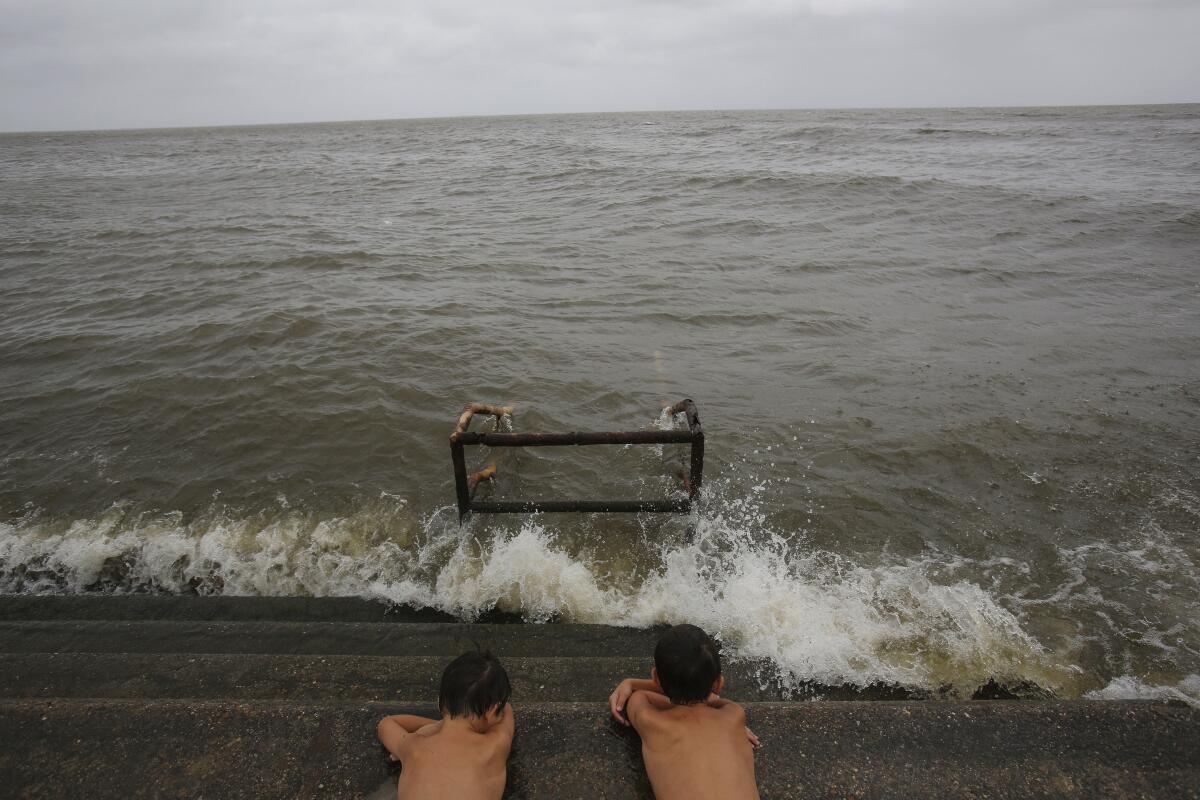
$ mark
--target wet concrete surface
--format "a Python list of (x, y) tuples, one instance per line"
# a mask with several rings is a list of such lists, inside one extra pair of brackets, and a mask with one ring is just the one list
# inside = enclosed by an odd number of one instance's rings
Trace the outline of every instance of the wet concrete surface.
[[(354, 597), (232, 596), (137, 594), (13, 595), (0, 595), (0, 619), (7, 620), (206, 620), (232, 622), (253, 620), (287, 622), (337, 622), (446, 623), (463, 621), (437, 609), (412, 607)], [(496, 624), (517, 624), (522, 622), (520, 615), (494, 610), (482, 614), (472, 621)]]
[[(424, 701), (437, 696), (441, 674), (449, 659), (445, 656), (409, 656), (401, 657), (320, 655), (83, 653), (0, 654), (0, 697), (28, 698), (199, 699), (369, 702)], [(631, 676), (648, 677), (653, 660), (646, 656), (564, 657), (506, 657), (503, 662), (513, 686), (514, 702), (557, 702), (606, 697), (621, 679)], [(726, 670), (727, 696), (738, 701), (782, 700), (777, 690), (760, 687), (752, 664), (733, 664)]]
[[(438, 675), (451, 656), (476, 646), (491, 647), (510, 665), (518, 723), (506, 798), (650, 798), (636, 734), (611, 722), (603, 702), (618, 678), (647, 672), (657, 632), (581, 625), (458, 624), (434, 613), (390, 609), (367, 601), (300, 598), (0, 597), (0, 798), (58, 798), (80, 793), (92, 798), (393, 798), (396, 770), (373, 737), (376, 723), (386, 713), (433, 715)], [(747, 702), (749, 718), (764, 745), (755, 758), (763, 798), (1200, 798), (1200, 710), (1176, 704), (1037, 701), (776, 702), (786, 697), (755, 664), (729, 663), (730, 698)], [(896, 699), (904, 690), (886, 687), (808, 687), (825, 697)], [(1010, 689), (988, 683), (979, 695), (1006, 698)]]
[[(316, 701), (421, 701), (437, 694), (441, 673), (449, 659), (449, 655), (408, 655), (402, 656), (235, 653), (202, 652), (213, 645), (202, 638), (190, 640), (199, 652), (0, 652), (0, 697), (141, 699), (162, 698)], [(565, 656), (530, 656), (508, 655), (519, 643), (497, 642), (497, 650), (513, 683), (515, 699), (556, 703), (607, 696), (619, 680), (631, 676), (648, 677), (652, 663), (649, 655)], [(724, 667), (727, 697), (742, 702), (805, 699), (815, 696), (829, 700), (865, 700), (926, 699), (914, 691), (891, 685), (784, 687), (776, 678), (773, 666), (766, 662), (730, 661)]]
[(658, 631), (595, 625), (524, 625), (409, 622), (404, 624), (324, 621), (102, 620), (0, 620), (0, 652), (16, 653), (51, 652), (138, 653), (235, 653), (396, 656), (429, 655), (453, 656), (478, 647), (489, 648), (499, 656), (589, 656), (595, 654), (641, 656), (652, 654)]
[[(763, 798), (1033, 798), (1200, 798), (1200, 711), (1185, 706), (1147, 703), (981, 702), (877, 702), (748, 704), (750, 722), (765, 745), (755, 755)], [(365, 798), (385, 796), (395, 770), (374, 740), (374, 725), (384, 713), (433, 713), (432, 705), (241, 703), (223, 701), (0, 700), (0, 795), (17, 798), (58, 798), (83, 788), (91, 798)], [(602, 702), (531, 704), (516, 707), (518, 734), (509, 768), (508, 798), (650, 798), (636, 734), (611, 723)]]
[(145, 595), (112, 595), (79, 594), (75, 595), (0, 595), (0, 619), (9, 620), (57, 619), (96, 620), (203, 620), (232, 621), (245, 620), (367, 622), (455, 622), (453, 616), (431, 609), (416, 609), (351, 597), (268, 597)]

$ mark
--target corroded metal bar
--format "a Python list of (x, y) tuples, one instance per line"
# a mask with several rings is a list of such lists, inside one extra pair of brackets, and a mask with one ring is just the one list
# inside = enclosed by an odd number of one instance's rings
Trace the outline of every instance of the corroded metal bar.
[[(493, 513), (583, 512), (587, 513), (634, 512), (688, 513), (699, 494), (703, 476), (704, 435), (697, 410), (693, 400), (685, 399), (665, 409), (671, 415), (684, 413), (688, 426), (686, 430), (603, 432), (525, 433), (473, 432), (467, 429), (474, 414), (490, 414), (499, 417), (512, 412), (512, 407), (473, 403), (466, 405), (450, 438), (460, 521), (470, 512)], [(472, 496), (479, 482), (493, 479), (496, 474), (495, 464), (469, 475), (466, 471), (464, 449), (465, 445), (486, 445), (490, 447), (516, 447), (650, 444), (685, 444), (691, 444), (689, 471), (682, 477), (687, 498), (660, 500), (607, 500), (473, 501)]]
[(696, 434), (692, 441), (690, 460), (690, 472), (686, 482), (689, 498), (694, 500), (698, 497), (703, 478), (704, 438), (704, 434), (701, 432)]
[(508, 406), (500, 406), (475, 402), (477, 403), (468, 403), (461, 414), (455, 428), (455, 433), (461, 433), (467, 430), (472, 418), (476, 414), (486, 414), (500, 417), (504, 415), (511, 415), (514, 407)]
[(465, 461), (464, 447), (455, 434), (451, 436), (451, 449), (456, 489), (456, 497), (460, 520), (470, 510), (471, 500)]
[(472, 495), (477, 486), (480, 482), (493, 480), (497, 472), (497, 468), (495, 464), (491, 464), (483, 469), (473, 473), (468, 476), (468, 485), (469, 491)]
[(621, 513), (644, 512), (673, 513), (687, 513), (691, 507), (690, 498), (676, 500), (645, 500), (627, 501), (619, 500), (603, 501), (566, 500), (558, 501), (494, 501), (472, 502), (470, 510), (483, 513), (536, 513), (577, 512), (600, 513), (608, 512)]
[(669, 414), (673, 416), (679, 413), (685, 413), (689, 429), (693, 433), (701, 433), (701, 427), (697, 409), (692, 399), (684, 399), (666, 409)]
[(620, 444), (664, 444), (693, 442), (694, 436), (690, 431), (675, 430), (667, 431), (591, 432), (537, 433), (512, 433), (464, 432), (456, 435), (462, 444), (480, 444), (492, 447), (518, 447)]
[(689, 494), (689, 498), (694, 500), (698, 497), (703, 478), (704, 435), (697, 408), (691, 399), (685, 399), (667, 408), (667, 412), (672, 416), (679, 413), (685, 413), (689, 429), (691, 446), (689, 475), (684, 476), (684, 484)]

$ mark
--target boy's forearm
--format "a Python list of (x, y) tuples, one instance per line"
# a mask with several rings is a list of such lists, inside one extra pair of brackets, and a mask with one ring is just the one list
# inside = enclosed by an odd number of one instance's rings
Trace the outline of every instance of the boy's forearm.
[(443, 720), (439, 720), (425, 725), (412, 732), (418, 736), (429, 736), (440, 732), (443, 724)]
[[(619, 683), (609, 698), (610, 714), (621, 724), (630, 725), (632, 721), (626, 710), (630, 700), (638, 696), (668, 702), (661, 694), (661, 688), (655, 680), (632, 678), (626, 678)], [(655, 706), (660, 706), (661, 702), (653, 702)]]
[(661, 688), (656, 685), (652, 688), (641, 690), (638, 693), (644, 696), (645, 700), (652, 706), (660, 710), (664, 710), (672, 707), (673, 703), (666, 695), (662, 693)]
[(623, 682), (628, 684), (631, 691), (647, 691), (661, 694), (662, 690), (660, 686), (654, 681), (648, 679), (628, 678)]
[(667, 698), (659, 684), (655, 680), (631, 678), (627, 680), (632, 693), (639, 693), (645, 695), (652, 705), (661, 708), (667, 707), (671, 705), (671, 701)]
[(433, 724), (439, 721), (415, 715), (389, 715), (387, 719), (397, 724), (408, 733), (414, 733), (423, 727)]

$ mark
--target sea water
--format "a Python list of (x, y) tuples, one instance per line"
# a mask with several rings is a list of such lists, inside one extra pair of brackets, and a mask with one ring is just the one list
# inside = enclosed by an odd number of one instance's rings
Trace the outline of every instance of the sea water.
[[(888, 682), (962, 697), (991, 678), (1064, 696), (1200, 697), (1200, 118), (1200, 106), (1167, 107), (654, 113), (359, 122), (328, 125), (0, 135), (0, 591), (356, 596), (441, 608), (469, 620), (498, 607), (534, 622), (561, 620), (641, 626), (689, 620), (719, 635), (731, 655), (766, 662), (785, 685)], [(678, 426), (660, 408), (685, 396), (696, 400), (707, 435), (705, 492), (692, 516), (478, 516), (458, 524), (447, 438), (464, 401), (513, 404), (512, 430), (624, 430)], [(472, 469), (494, 460), (500, 479), (480, 492), (494, 498), (664, 498), (678, 492), (687, 448), (639, 446), (468, 452)]]

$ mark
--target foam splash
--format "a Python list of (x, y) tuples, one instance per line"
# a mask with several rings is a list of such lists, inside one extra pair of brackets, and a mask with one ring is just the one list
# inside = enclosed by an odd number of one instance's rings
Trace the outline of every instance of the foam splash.
[(1084, 697), (1090, 700), (1176, 701), (1183, 702), (1200, 709), (1200, 674), (1190, 674), (1176, 685), (1154, 685), (1128, 675), (1115, 678), (1102, 688), (1087, 692)]
[(401, 503), (385, 502), (355, 516), (320, 520), (287, 508), (270, 518), (242, 519), (215, 514), (185, 523), (180, 515), (129, 518), (120, 507), (99, 518), (60, 524), (33, 521), (0, 525), (0, 592), (160, 591), (236, 595), (357, 596), (441, 609), (468, 620), (496, 607), (537, 623), (552, 619), (640, 627), (688, 620), (721, 637), (734, 657), (768, 661), (785, 687), (809, 681), (825, 685), (885, 683), (966, 694), (988, 680), (1028, 681), (1069, 695), (1073, 671), (1055, 664), (1008, 610), (980, 586), (966, 581), (939, 582), (932, 577), (943, 564), (930, 560), (909, 560), (873, 567), (860, 566), (836, 554), (810, 550), (761, 526), (761, 517), (750, 503), (731, 503), (721, 512), (698, 517), (693, 542), (663, 545), (655, 568), (639, 577), (615, 576), (598, 557), (568, 552), (545, 522), (533, 517), (515, 531), (461, 529), (444, 514), (416, 522)]
[[(295, 595), (324, 596), (355, 595), (422, 605), (431, 600), (426, 587), (414, 581), (391, 581), (392, 576), (414, 572), (420, 561), (401, 543), (407, 536), (372, 543), (363, 535), (373, 517), (316, 519), (296, 511), (263, 519), (231, 517), (216, 513), (187, 522), (177, 513), (154, 517), (128, 517), (121, 506), (115, 506), (99, 518), (61, 522), (0, 524), (0, 592), (29, 593), (151, 590), (172, 593), (279, 596)], [(386, 599), (373, 588), (385, 579), (390, 590)], [(399, 596), (406, 585), (411, 595)]]
[(576, 621), (640, 627), (689, 621), (720, 637), (738, 657), (773, 662), (785, 686), (809, 681), (824, 685), (888, 683), (968, 694), (990, 678), (1014, 682), (1029, 681), (1050, 689), (1064, 689), (1074, 671), (1054, 666), (1040, 645), (1022, 630), (1018, 620), (983, 589), (966, 581), (939, 585), (928, 578), (936, 565), (914, 560), (881, 567), (863, 568), (830, 553), (797, 551), (778, 536), (764, 545), (720, 517), (699, 522), (695, 543), (664, 548), (660, 568), (632, 586), (613, 586), (595, 566), (582, 563), (554, 547), (552, 532), (531, 521), (511, 536), (501, 536), (477, 555), (460, 549), (439, 576), (435, 595), (442, 607), (467, 618), (496, 607), (539, 621), (554, 616)]
[(602, 588), (599, 576), (591, 567), (554, 546), (550, 534), (537, 523), (528, 522), (514, 535), (500, 535), (480, 552), (464, 541), (455, 551), (437, 577), (434, 595), (436, 606), (464, 618), (474, 618), (492, 608), (519, 613), (529, 621), (544, 622), (556, 616), (579, 622), (603, 622), (622, 625), (624, 598), (618, 590)]

